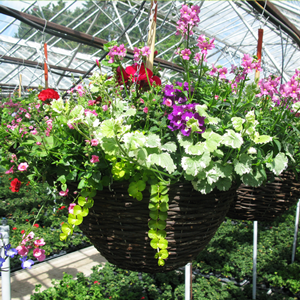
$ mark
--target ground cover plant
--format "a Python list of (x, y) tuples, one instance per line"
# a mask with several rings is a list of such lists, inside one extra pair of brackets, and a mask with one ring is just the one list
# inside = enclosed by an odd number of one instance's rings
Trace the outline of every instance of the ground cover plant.
[[(22, 237), (25, 231), (30, 232), (33, 227), (36, 236), (43, 239), (48, 242), (42, 247), (45, 251), (45, 256), (48, 258), (58, 254), (62, 251), (70, 252), (90, 244), (87, 238), (82, 235), (78, 227), (73, 236), (66, 242), (61, 242), (59, 236), (61, 231), (61, 227), (67, 220), (68, 209), (64, 204), (61, 197), (57, 196), (55, 201), (47, 195), (47, 184), (43, 183), (39, 183), (39, 189), (33, 189), (28, 183), (22, 186), (18, 194), (7, 189), (6, 183), (11, 180), (9, 175), (5, 175), (0, 178), (1, 182), (0, 187), (0, 217), (6, 219), (7, 223), (10, 227), (10, 243), (13, 247), (17, 247), (22, 240)], [(20, 268), (20, 259), (16, 256), (10, 259), (10, 263), (12, 270)], [(32, 253), (28, 253), (28, 258), (37, 262)], [(52, 202), (52, 207), (42, 205), (47, 201)], [(38, 220), (33, 226), (36, 216), (39, 215)]]
[[(228, 218), (221, 226), (216, 234), (207, 247), (201, 252), (193, 263), (193, 299), (198, 300), (232, 299), (245, 300), (252, 299), (252, 250), (253, 226), (251, 221), (235, 221)], [(104, 266), (93, 267), (91, 276), (86, 277), (81, 273), (77, 273), (77, 279), (65, 273), (63, 280), (53, 281), (53, 287), (41, 292), (39, 291), (41, 286), (37, 286), (35, 294), (31, 296), (31, 300), (54, 299), (116, 299), (138, 300), (143, 299), (152, 300), (184, 300), (184, 268), (172, 272), (152, 274), (133, 272), (120, 269), (108, 263)], [(300, 299), (300, 246), (298, 246), (295, 263), (290, 264), (294, 229), (295, 206), (288, 212), (270, 224), (259, 222), (257, 285), (257, 299), (268, 300), (285, 300)]]

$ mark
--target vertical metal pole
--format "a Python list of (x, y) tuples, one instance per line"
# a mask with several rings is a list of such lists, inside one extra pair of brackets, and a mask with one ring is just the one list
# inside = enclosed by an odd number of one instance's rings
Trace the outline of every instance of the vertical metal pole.
[[(152, 17), (152, 19), (150, 21), (150, 26), (148, 36), (148, 40), (147, 44), (152, 52), (150, 54), (146, 61), (146, 68), (151, 69), (149, 70), (153, 71), (154, 51), (155, 45), (156, 31), (157, 11), (157, 0), (153, 0), (151, 1), (150, 18)], [(152, 9), (155, 4), (155, 11), (153, 16), (152, 14)]]
[(22, 82), (22, 74), (19, 74), (19, 99), (21, 96)]
[(292, 256), (292, 260), (291, 262), (293, 263), (295, 259), (296, 248), (297, 242), (298, 229), (299, 221), (300, 204), (300, 199), (297, 204), (296, 216), (295, 221), (295, 229), (294, 236), (293, 247)]
[[(10, 259), (8, 256), (2, 266), (1, 270), (2, 286), (2, 300), (11, 300), (11, 294), (10, 273)], [(2, 237), (2, 239), (0, 239), (0, 256), (5, 259), (5, 255), (4, 246), (5, 245), (9, 244), (9, 227), (10, 226), (6, 225), (4, 226), (0, 226), (0, 233)], [(2, 244), (2, 240), (3, 238), (4, 245)]]
[(191, 300), (190, 295), (191, 279), (191, 274), (190, 276), (191, 268), (191, 263), (187, 263), (185, 267), (185, 300)]
[(256, 291), (257, 273), (257, 221), (254, 221), (253, 224), (253, 230), (254, 228), (253, 235), (253, 281), (253, 290), (252, 295), (253, 293), (253, 298), (251, 299), (256, 299)]

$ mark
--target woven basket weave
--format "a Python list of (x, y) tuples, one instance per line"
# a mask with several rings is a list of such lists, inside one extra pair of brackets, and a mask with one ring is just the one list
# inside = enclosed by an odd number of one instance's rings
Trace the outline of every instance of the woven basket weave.
[(83, 232), (102, 255), (110, 262), (121, 268), (137, 271), (153, 273), (170, 271), (182, 266), (193, 259), (209, 242), (225, 218), (226, 214), (235, 195), (235, 188), (225, 192), (214, 191), (207, 196), (195, 191), (190, 183), (171, 185), (169, 192), (169, 207), (166, 231), (167, 235), (169, 256), (164, 267), (159, 267), (157, 261), (154, 257), (156, 250), (149, 245), (150, 241), (147, 234), (148, 230), (149, 212), (148, 206), (150, 195), (147, 188), (143, 193), (144, 199), (140, 202), (129, 196), (127, 191), (128, 183), (113, 183), (112, 192), (107, 189), (100, 192), (94, 198), (95, 202), (88, 215), (80, 226)]
[(271, 221), (281, 215), (293, 205), (296, 204), (300, 196), (300, 184), (297, 180), (293, 172), (287, 172), (287, 171), (274, 178), (274, 182), (268, 183), (257, 188), (249, 187), (242, 184), (237, 190), (237, 195), (228, 212), (227, 217), (234, 219), (241, 220)]

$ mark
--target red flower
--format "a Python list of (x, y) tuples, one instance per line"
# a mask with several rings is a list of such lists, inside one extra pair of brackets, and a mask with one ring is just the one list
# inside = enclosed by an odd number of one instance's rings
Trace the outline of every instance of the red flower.
[(64, 206), (61, 206), (60, 208), (61, 210), (67, 207)]
[(38, 97), (41, 101), (45, 101), (49, 99), (57, 99), (55, 100), (59, 99), (59, 95), (55, 90), (51, 89), (47, 88), (49, 89), (44, 90), (39, 93)]
[(25, 230), (23, 230), (22, 229), (21, 234), (24, 234), (25, 232)]
[(12, 230), (17, 230), (17, 228), (15, 227), (13, 227)]
[(34, 224), (33, 226), (37, 228), (39, 227), (39, 224)]
[(144, 295), (142, 298), (141, 296), (141, 300), (146, 298), (144, 297)]
[[(145, 67), (143, 63), (140, 68), (140, 70), (137, 63), (136, 63), (131, 66), (126, 67), (125, 73), (126, 71), (127, 76), (132, 82), (136, 82), (141, 88), (145, 87), (145, 88), (149, 87), (148, 79), (149, 79), (150, 85), (152, 86), (154, 82), (157, 85), (161, 85), (161, 81), (159, 77), (157, 76), (153, 76), (153, 72), (149, 69)], [(137, 74), (137, 72), (139, 68), (139, 72)], [(148, 78), (147, 77), (148, 74)]]
[(12, 192), (19, 192), (21, 185), (21, 181), (20, 181), (16, 178), (12, 181), (11, 182), (11, 186), (8, 188), (10, 188)]
[(101, 284), (97, 281), (94, 281), (94, 284)]
[(26, 222), (29, 222), (28, 218), (27, 220), (26, 218)]

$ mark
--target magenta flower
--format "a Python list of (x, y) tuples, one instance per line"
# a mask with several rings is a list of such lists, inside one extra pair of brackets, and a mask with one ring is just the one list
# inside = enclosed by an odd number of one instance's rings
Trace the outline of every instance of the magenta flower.
[(34, 245), (37, 247), (40, 246), (44, 246), (46, 244), (43, 238), (39, 239), (38, 239), (34, 241)]
[(35, 248), (33, 251), (33, 255), (36, 259), (37, 258), (38, 261), (43, 261), (45, 258), (45, 250), (39, 248)]
[(92, 157), (90, 161), (91, 163), (95, 163), (99, 162), (99, 156), (96, 155), (92, 155)]
[(209, 71), (209, 75), (213, 76), (218, 70), (214, 65), (215, 64), (212, 64), (212, 68), (210, 72)]
[(142, 48), (141, 51), (142, 56), (147, 57), (151, 54), (151, 51), (149, 47), (147, 46), (146, 46)]
[(22, 245), (23, 246), (19, 245), (20, 246), (16, 247), (16, 251), (17, 250), (19, 255), (22, 256), (26, 256), (28, 254), (29, 250), (27, 247)]
[(164, 104), (169, 107), (173, 106), (171, 105), (173, 104), (171, 99), (168, 98), (166, 99)]
[(68, 208), (69, 214), (73, 214), (73, 210), (76, 205), (75, 203), (71, 203)]
[(185, 49), (181, 51), (181, 55), (184, 60), (188, 60), (191, 58), (189, 56), (191, 55), (191, 51), (189, 49)]
[(41, 142), (36, 142), (37, 145), (41, 145)]
[(218, 68), (219, 78), (224, 79), (226, 79), (227, 69), (228, 68), (224, 67), (219, 69)]
[(144, 113), (148, 113), (148, 107), (145, 107), (143, 110)]
[(26, 162), (24, 163), (20, 163), (18, 167), (18, 170), (22, 172), (22, 171), (26, 171), (29, 166)]
[(66, 189), (66, 191), (60, 191), (59, 194), (61, 196), (68, 196), (69, 189)]
[(98, 144), (98, 140), (96, 139), (92, 139), (91, 142), (92, 147), (93, 146), (97, 146)]
[(10, 169), (5, 172), (5, 174), (7, 174), (14, 173), (13, 169), (14, 167), (13, 165)]
[(93, 106), (96, 102), (96, 100), (89, 100), (88, 103), (89, 106)]

